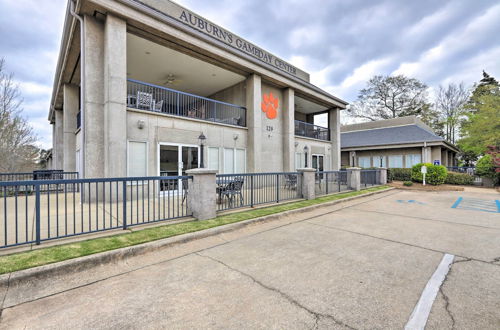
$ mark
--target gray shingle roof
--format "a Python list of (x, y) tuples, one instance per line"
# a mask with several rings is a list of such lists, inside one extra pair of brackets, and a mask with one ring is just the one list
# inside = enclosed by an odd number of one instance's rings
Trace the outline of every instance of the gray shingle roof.
[(396, 144), (417, 143), (421, 142), (444, 141), (444, 139), (416, 125), (404, 125), (406, 126), (401, 126), (382, 128), (363, 130), (359, 131), (345, 132), (341, 133), (341, 147), (343, 148), (367, 146), (372, 146)]

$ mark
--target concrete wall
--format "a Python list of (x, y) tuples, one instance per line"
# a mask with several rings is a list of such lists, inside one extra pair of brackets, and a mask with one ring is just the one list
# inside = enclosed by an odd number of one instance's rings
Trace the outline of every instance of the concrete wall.
[(238, 105), (246, 108), (246, 85), (245, 81), (234, 85), (207, 97), (209, 98), (224, 102)]
[(268, 172), (283, 171), (283, 159), (285, 151), (283, 143), (284, 125), (285, 120), (287, 119), (283, 110), (283, 90), (262, 82), (262, 94), (261, 99), (263, 99), (263, 95), (272, 93), (274, 97), (278, 97), (279, 103), (277, 113), (277, 117), (274, 119), (269, 119), (266, 114), (261, 109), (259, 104), (259, 113), (261, 120), (261, 143), (259, 147), (261, 156), (261, 172)]
[(441, 147), (437, 146), (433, 146), (432, 148), (431, 146), (431, 158), (430, 163), (432, 163), (437, 160), (439, 160), (441, 163), (442, 165), (441, 158)]
[(58, 170), (62, 170), (64, 166), (64, 143), (63, 145), (64, 137), (64, 114), (62, 110), (56, 110), (55, 113), (54, 136), (53, 149), (53, 167)]
[(330, 141), (323, 141), (301, 137), (295, 136), (294, 150), (293, 152), (295, 160), (295, 154), (299, 153), (302, 160), (304, 156), (305, 158), (304, 147), (307, 146), (308, 148), (308, 159), (307, 163), (308, 167), (312, 167), (312, 155), (315, 154), (320, 155), (324, 155), (324, 170), (332, 170), (332, 149)]
[[(226, 125), (214, 124), (198, 120), (188, 119), (156, 114), (145, 111), (131, 110), (127, 111), (127, 141), (139, 141), (148, 143), (148, 171), (147, 175), (159, 175), (158, 158), (158, 143), (186, 144), (199, 146), (198, 137), (202, 131), (207, 139), (205, 142), (205, 157), (207, 154), (207, 147), (232, 148), (246, 149), (248, 160), (248, 152), (247, 139), (248, 133), (246, 128), (240, 128)], [(219, 163), (222, 167), (222, 156), (223, 150), (219, 149)], [(144, 121), (144, 128), (138, 129), (138, 121)], [(204, 164), (207, 165), (207, 157)]]

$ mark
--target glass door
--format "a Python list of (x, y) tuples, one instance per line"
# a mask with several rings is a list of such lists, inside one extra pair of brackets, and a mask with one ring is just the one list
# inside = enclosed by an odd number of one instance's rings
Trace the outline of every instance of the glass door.
[[(159, 144), (159, 176), (181, 176), (186, 175), (186, 170), (197, 168), (199, 167), (199, 147), (196, 146), (165, 144)], [(182, 187), (182, 180), (164, 180), (160, 185), (160, 191), (169, 192), (179, 192)]]
[[(318, 172), (323, 172), (324, 170), (324, 156), (322, 155), (312, 155), (312, 167)], [(323, 174), (317, 174), (317, 178), (322, 180)]]

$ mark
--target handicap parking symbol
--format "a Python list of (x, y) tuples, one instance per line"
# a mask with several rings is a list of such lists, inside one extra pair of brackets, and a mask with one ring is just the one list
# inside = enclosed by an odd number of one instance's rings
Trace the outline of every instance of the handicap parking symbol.
[(425, 203), (414, 200), (397, 200), (398, 203), (406, 204), (410, 204), (425, 205)]

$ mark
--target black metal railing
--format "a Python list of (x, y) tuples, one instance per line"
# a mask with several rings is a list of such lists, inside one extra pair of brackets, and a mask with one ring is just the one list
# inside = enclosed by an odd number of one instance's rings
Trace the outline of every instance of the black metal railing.
[(364, 188), (372, 186), (379, 185), (380, 183), (380, 171), (375, 169), (367, 170), (362, 169), (360, 172), (360, 179), (361, 187)]
[[(189, 176), (175, 176), (173, 177), (150, 177), (116, 178), (47, 180), (13, 181), (0, 182), (0, 248), (34, 243), (38, 244), (45, 241), (116, 229), (125, 229), (132, 226), (191, 216), (187, 206), (187, 188), (193, 178)], [(55, 186), (59, 189), (47, 189), (47, 186)]]
[(465, 173), (471, 175), (475, 175), (475, 167), (463, 167), (454, 166), (450, 167), (447, 167), (447, 170), (450, 171), (460, 173)]
[(297, 120), (295, 120), (295, 135), (300, 136), (317, 139), (321, 140), (330, 141), (330, 132), (329, 128), (323, 127), (309, 123)]
[(240, 106), (207, 98), (139, 81), (128, 79), (127, 84), (127, 107), (132, 108), (179, 116), (237, 126), (246, 126), (246, 109)]
[(349, 190), (347, 183), (347, 171), (318, 171), (315, 175), (315, 191), (316, 195), (325, 195)]
[(0, 173), (0, 182), (7, 181), (14, 181), (37, 180), (47, 180), (70, 179), (78, 179), (78, 172), (65, 172), (62, 170), (36, 170), (32, 172), (22, 172), (4, 173)]
[(256, 173), (234, 174), (220, 174), (216, 176), (217, 210), (220, 211), (243, 207), (252, 207), (256, 205), (268, 203), (277, 203), (288, 200), (302, 198), (300, 186), (300, 174), (296, 172), (277, 172), (275, 173)]

